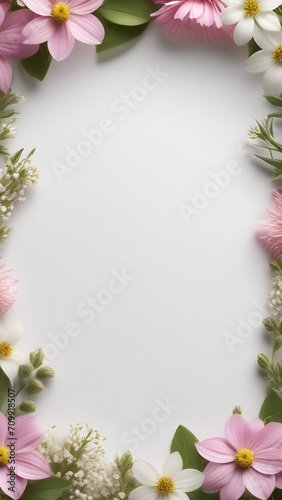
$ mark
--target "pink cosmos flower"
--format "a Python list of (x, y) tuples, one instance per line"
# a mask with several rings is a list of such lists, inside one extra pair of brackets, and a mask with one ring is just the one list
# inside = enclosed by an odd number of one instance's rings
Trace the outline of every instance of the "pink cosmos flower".
[(11, 277), (10, 272), (4, 264), (0, 268), (0, 317), (2, 316), (10, 309), (14, 302), (14, 296), (15, 290), (14, 288), (18, 281)]
[(90, 14), (103, 4), (103, 0), (67, 0), (63, 3), (56, 0), (24, 0), (27, 7), (39, 15), (24, 28), (23, 33), (25, 39), (25, 43), (40, 43), (48, 41), (48, 48), (53, 58), (58, 61), (65, 59), (71, 52), (74, 46), (75, 39), (87, 44), (94, 45), (100, 44), (103, 40), (105, 33), (104, 28), (100, 21), (94, 16)]
[(282, 189), (277, 189), (272, 192), (272, 194), (275, 200), (275, 206), (273, 210), (266, 210), (269, 215), (271, 219), (259, 222), (261, 227), (258, 229), (257, 233), (262, 243), (271, 254), (277, 259), (282, 259)]
[(9, 0), (0, 0), (0, 23), (1, 25), (7, 12), (11, 6), (11, 1)]
[[(16, 500), (20, 498), (24, 491), (27, 485), (27, 480), (37, 480), (47, 478), (52, 475), (52, 471), (42, 454), (36, 450), (43, 438), (45, 433), (44, 429), (40, 426), (35, 417), (27, 416), (20, 416), (15, 419), (15, 436), (12, 438), (16, 441), (15, 460), (15, 464), (9, 463), (9, 458), (12, 463), (12, 448), (9, 448), (9, 442), (8, 427), (8, 421), (4, 415), (0, 412), (0, 487), (7, 496)], [(15, 468), (15, 492), (10, 491), (9, 474), (12, 464)]]
[(36, 53), (39, 48), (38, 44), (34, 45), (23, 45), (23, 37), (21, 33), (24, 26), (34, 17), (33, 13), (25, 9), (19, 10), (19, 11), (7, 13), (0, 27), (0, 88), (5, 92), (7, 92), (11, 84), (12, 76), (12, 69), (7, 59), (22, 59), (30, 56)]
[[(157, 16), (155, 23), (162, 27), (170, 35), (181, 39), (203, 41), (220, 41), (225, 38), (233, 36), (234, 26), (230, 26), (224, 25), (220, 18), (221, 12), (225, 9), (226, 5), (222, 0), (178, 0), (174, 1), (167, 1), (162, 3), (166, 4), (151, 16)], [(155, 3), (160, 3), (159, 1), (154, 0)]]
[(212, 438), (196, 444), (198, 452), (206, 459), (210, 461), (204, 471), (205, 478), (202, 488), (205, 492), (220, 489), (220, 500), (238, 500), (243, 494), (246, 489), (259, 500), (267, 500), (275, 489), (276, 481), (275, 474), (282, 472), (282, 452), (280, 448), (282, 441), (282, 424), (271, 422), (265, 426), (260, 419), (256, 419), (249, 423), (241, 416), (235, 413), (227, 422), (225, 426), (225, 438)]

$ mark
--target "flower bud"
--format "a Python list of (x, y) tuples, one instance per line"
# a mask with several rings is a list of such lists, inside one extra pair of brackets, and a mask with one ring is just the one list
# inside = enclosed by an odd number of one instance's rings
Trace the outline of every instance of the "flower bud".
[(44, 387), (43, 383), (39, 380), (35, 378), (28, 383), (27, 390), (29, 394), (37, 394), (41, 393), (44, 389)]
[(265, 370), (269, 370), (271, 364), (269, 356), (268, 356), (264, 354), (259, 354), (257, 358), (258, 364), (260, 367), (261, 368)]
[(44, 361), (45, 355), (42, 349), (40, 348), (30, 353), (30, 361), (33, 366), (35, 369), (40, 367)]
[(236, 406), (233, 411), (233, 414), (237, 414), (242, 415), (242, 410), (240, 406)]
[(27, 414), (35, 412), (37, 408), (36, 404), (34, 401), (27, 399), (28, 400), (24, 400), (18, 407), (19, 410), (24, 413)]
[(18, 376), (22, 379), (27, 379), (31, 374), (33, 370), (33, 368), (31, 364), (23, 364), (19, 366), (18, 372)]
[(37, 379), (42, 380), (47, 380), (54, 377), (55, 376), (55, 372), (53, 368), (46, 366), (39, 368), (35, 375)]

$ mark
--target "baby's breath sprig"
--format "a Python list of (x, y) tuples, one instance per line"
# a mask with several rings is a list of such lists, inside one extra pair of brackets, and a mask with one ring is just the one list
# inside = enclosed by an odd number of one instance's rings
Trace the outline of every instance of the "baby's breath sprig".
[(4, 155), (8, 155), (9, 153), (5, 146), (2, 143), (8, 139), (12, 139), (15, 138), (16, 132), (14, 127), (12, 126), (15, 121), (13, 117), (17, 114), (15, 110), (10, 107), (22, 102), (25, 99), (9, 90), (6, 94), (0, 90), (0, 154)]

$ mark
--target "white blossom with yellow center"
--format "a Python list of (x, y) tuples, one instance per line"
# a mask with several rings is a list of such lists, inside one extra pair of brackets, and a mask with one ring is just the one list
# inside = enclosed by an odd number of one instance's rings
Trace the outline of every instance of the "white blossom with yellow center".
[(135, 462), (132, 470), (135, 477), (143, 486), (141, 486), (130, 493), (129, 500), (158, 500), (162, 499), (177, 500), (188, 500), (186, 493), (196, 490), (202, 485), (204, 478), (204, 474), (197, 470), (191, 469), (186, 469), (182, 470), (183, 464), (180, 454), (177, 452), (171, 454), (165, 463), (161, 476), (152, 465), (141, 460)]
[(25, 363), (27, 359), (26, 355), (16, 348), (15, 349), (15, 345), (19, 342), (22, 334), (22, 330), (21, 325), (17, 324), (11, 329), (7, 333), (0, 327), (0, 366), (10, 380), (11, 384), (13, 385), (18, 372), (18, 368), (19, 364)]
[(265, 31), (269, 32), (279, 32), (281, 29), (279, 18), (273, 10), (281, 4), (280, 0), (224, 0), (228, 7), (221, 13), (221, 19), (223, 23), (229, 25), (236, 24), (234, 32), (234, 41), (239, 46), (244, 45), (254, 38), (257, 44), (259, 45), (259, 39), (261, 32)]

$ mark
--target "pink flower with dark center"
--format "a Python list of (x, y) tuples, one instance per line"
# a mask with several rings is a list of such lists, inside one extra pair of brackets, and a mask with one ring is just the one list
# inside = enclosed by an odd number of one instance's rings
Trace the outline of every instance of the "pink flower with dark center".
[(12, 69), (7, 59), (22, 59), (30, 56), (36, 53), (39, 48), (39, 44), (25, 45), (23, 43), (22, 28), (34, 17), (33, 13), (26, 9), (22, 9), (17, 11), (7, 13), (0, 27), (0, 89), (7, 92), (11, 84), (12, 76)]
[[(151, 16), (157, 16), (155, 23), (162, 27), (169, 35), (182, 39), (202, 41), (220, 41), (225, 38), (233, 36), (234, 26), (230, 26), (224, 25), (220, 18), (221, 12), (225, 9), (226, 5), (222, 0), (178, 0), (174, 1), (166, 1), (164, 6)], [(155, 3), (161, 3), (156, 0)]]
[(17, 284), (17, 280), (16, 280), (10, 276), (11, 271), (6, 269), (8, 268), (3, 264), (0, 268), (0, 317), (4, 315), (10, 309), (14, 302), (15, 285)]
[(210, 462), (206, 467), (204, 471), (205, 478), (202, 488), (205, 492), (220, 489), (220, 500), (238, 500), (243, 494), (246, 489), (259, 500), (268, 500), (276, 486), (276, 475), (282, 471), (282, 451), (281, 447), (282, 441), (282, 424), (271, 422), (265, 426), (261, 419), (256, 419), (249, 423), (241, 416), (235, 413), (227, 422), (225, 426), (225, 438), (212, 438), (195, 444), (199, 454)]
[(53, 58), (58, 61), (65, 59), (72, 51), (76, 39), (84, 43), (92, 45), (100, 44), (103, 40), (105, 33), (104, 28), (100, 21), (92, 14), (103, 2), (103, 0), (67, 0), (63, 3), (56, 0), (24, 0), (27, 7), (39, 15), (24, 28), (23, 33), (26, 44), (48, 42), (48, 48)]
[(50, 477), (52, 475), (52, 471), (46, 460), (40, 452), (36, 450), (43, 438), (45, 433), (44, 429), (40, 426), (35, 417), (27, 416), (20, 416), (15, 419), (15, 435), (12, 439), (16, 441), (15, 460), (15, 464), (13, 464), (15, 468), (15, 492), (8, 489), (12, 486), (8, 482), (10, 469), (13, 465), (9, 464), (10, 452), (8, 434), (8, 419), (0, 412), (0, 487), (5, 494), (15, 500), (19, 499), (22, 495), (27, 485), (27, 480), (38, 480)]
[(257, 233), (262, 243), (265, 247), (271, 254), (275, 258), (279, 260), (282, 259), (282, 189), (277, 189), (272, 192), (275, 202), (275, 206), (273, 210), (267, 210), (268, 215), (270, 216), (270, 220), (259, 221), (260, 228), (258, 228)]

